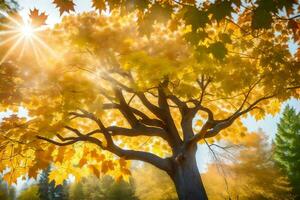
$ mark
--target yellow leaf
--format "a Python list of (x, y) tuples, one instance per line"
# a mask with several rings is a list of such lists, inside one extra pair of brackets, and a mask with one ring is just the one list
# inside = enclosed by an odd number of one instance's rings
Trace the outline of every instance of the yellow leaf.
[(95, 165), (89, 165), (89, 167), (92, 172), (95, 176), (99, 178), (100, 176), (100, 172)]

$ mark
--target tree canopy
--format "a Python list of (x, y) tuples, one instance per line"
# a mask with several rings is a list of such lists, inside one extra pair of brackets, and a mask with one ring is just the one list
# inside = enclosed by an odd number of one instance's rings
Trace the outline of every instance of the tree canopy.
[[(109, 9), (109, 14), (102, 12), (91, 12), (66, 16), (54, 28), (30, 33), (22, 31), (24, 37), (16, 42), (12, 39), (3, 44), (9, 48), (1, 48), (0, 54), (3, 58), (1, 62), (0, 96), (1, 110), (11, 109), (16, 110), (21, 106), (28, 110), (28, 118), (23, 118), (13, 115), (4, 119), (0, 126), (1, 171), (9, 166), (11, 170), (3, 176), (11, 184), (18, 177), (28, 172), (29, 177), (36, 177), (38, 170), (48, 167), (52, 163), (56, 167), (49, 175), (59, 185), (71, 173), (78, 179), (90, 173), (100, 176), (107, 173), (117, 178), (128, 178), (129, 173), (127, 160), (139, 160), (147, 162), (165, 171), (177, 181), (177, 166), (192, 164), (196, 173), (195, 157), (196, 144), (200, 142), (213, 142), (224, 139), (238, 142), (245, 135), (246, 129), (239, 118), (249, 113), (259, 119), (263, 118), (266, 114), (277, 114), (282, 102), (292, 97), (299, 98), (299, 54), (292, 54), (288, 47), (289, 37), (298, 43), (299, 25), (297, 10), (299, 6), (297, 1), (275, 1), (270, 4), (264, 0), (247, 2), (234, 0), (197, 3), (193, 1), (106, 1), (93, 1), (95, 7), (101, 11)], [(74, 2), (54, 0), (61, 13), (73, 10)], [(32, 11), (32, 21), (43, 25), (44, 13)], [(5, 27), (1, 24), (1, 30), (8, 31), (15, 23), (8, 15)], [(29, 51), (22, 48), (16, 48), (21, 41)], [(128, 7), (126, 2), (136, 2)], [(0, 38), (9, 39), (4, 33)], [(143, 26), (150, 29), (143, 32)], [(35, 21), (36, 17), (43, 16)]]

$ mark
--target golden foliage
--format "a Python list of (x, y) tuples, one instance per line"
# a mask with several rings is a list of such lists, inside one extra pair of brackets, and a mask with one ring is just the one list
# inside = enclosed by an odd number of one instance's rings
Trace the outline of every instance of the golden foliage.
[[(57, 55), (40, 58), (44, 65), (37, 65), (25, 56), (21, 61), (10, 57), (17, 64), (13, 65), (9, 62), (1, 64), (0, 72), (6, 76), (0, 79), (0, 101), (2, 110), (11, 109), (22, 106), (28, 110), (30, 119), (20, 119), (13, 115), (2, 122), (0, 140), (1, 171), (9, 166), (12, 170), (3, 177), (10, 183), (15, 182), (17, 177), (29, 172), (29, 177), (36, 177), (38, 171), (53, 163), (55, 168), (50, 177), (60, 183), (72, 173), (77, 179), (90, 173), (99, 177), (103, 174), (110, 174), (115, 177), (127, 179), (130, 174), (126, 159), (141, 159), (140, 154), (136, 157), (132, 157), (132, 152), (145, 153), (152, 158), (154, 154), (163, 158), (169, 157), (175, 152), (176, 140), (183, 142), (192, 138), (197, 142), (206, 137), (212, 138), (211, 142), (225, 138), (235, 142), (239, 141), (246, 131), (238, 117), (249, 112), (259, 120), (267, 114), (276, 114), (279, 110), (281, 103), (291, 97), (299, 98), (299, 93), (291, 89), (299, 85), (299, 64), (294, 56), (289, 53), (283, 40), (286, 35), (276, 35), (273, 30), (267, 30), (261, 38), (245, 35), (241, 29), (234, 25), (222, 22), (206, 25), (203, 29), (209, 33), (209, 37), (202, 40), (196, 48), (187, 41), (187, 34), (193, 31), (192, 26), (179, 23), (176, 30), (170, 30), (167, 24), (155, 23), (151, 35), (140, 35), (136, 12), (120, 16), (119, 11), (112, 11), (110, 17), (92, 12), (67, 16), (55, 28), (44, 33), (43, 38)], [(187, 110), (198, 109), (191, 118), (195, 120), (195, 126), (190, 119), (190, 129), (184, 128), (185, 110), (179, 108), (183, 104)], [(69, 1), (57, 1), (55, 3), (60, 5), (61, 12), (73, 10), (75, 5)], [(216, 130), (222, 122), (226, 122), (222, 130)], [(276, 24), (274, 29), (281, 30), (280, 25)], [(208, 135), (213, 130), (216, 135)], [(164, 96), (167, 102), (161, 102)], [(169, 117), (162, 117), (162, 112)], [(193, 0), (184, 2), (192, 4)]]

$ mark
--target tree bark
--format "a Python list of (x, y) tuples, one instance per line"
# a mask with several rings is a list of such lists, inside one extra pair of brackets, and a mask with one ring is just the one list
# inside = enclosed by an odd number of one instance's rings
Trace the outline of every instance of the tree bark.
[(189, 155), (184, 155), (180, 158), (179, 159), (181, 160), (176, 159), (173, 164), (173, 170), (172, 174), (169, 174), (175, 185), (179, 200), (206, 200), (208, 199), (197, 165), (195, 156), (194, 152)]

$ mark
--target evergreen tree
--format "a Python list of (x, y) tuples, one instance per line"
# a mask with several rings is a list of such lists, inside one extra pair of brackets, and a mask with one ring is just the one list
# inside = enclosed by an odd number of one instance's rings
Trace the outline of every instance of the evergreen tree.
[(0, 200), (14, 200), (16, 195), (16, 192), (14, 187), (10, 186), (2, 180), (2, 177), (0, 177)]
[(293, 188), (294, 194), (296, 195), (296, 199), (299, 200), (300, 198), (300, 113), (296, 113), (295, 109), (291, 108), (292, 107), (287, 106), (283, 112), (283, 116), (280, 121), (278, 125), (278, 129), (277, 134), (275, 140), (275, 147), (274, 158), (276, 162), (284, 172), (285, 172), (289, 179)]
[(49, 181), (48, 177), (49, 175), (50, 167), (46, 168), (48, 169), (43, 170), (39, 178), (38, 187), (39, 185), (38, 192), (39, 196), (41, 200), (47, 200), (49, 199), (48, 195), (49, 187)]
[(42, 200), (64, 200), (68, 199), (67, 185), (66, 181), (65, 180), (63, 185), (61, 185), (55, 186), (55, 182), (53, 181), (49, 182), (49, 174), (51, 170), (51, 169), (49, 166), (47, 169), (43, 170), (39, 178), (39, 182), (38, 184), (39, 188), (38, 190), (39, 198)]

